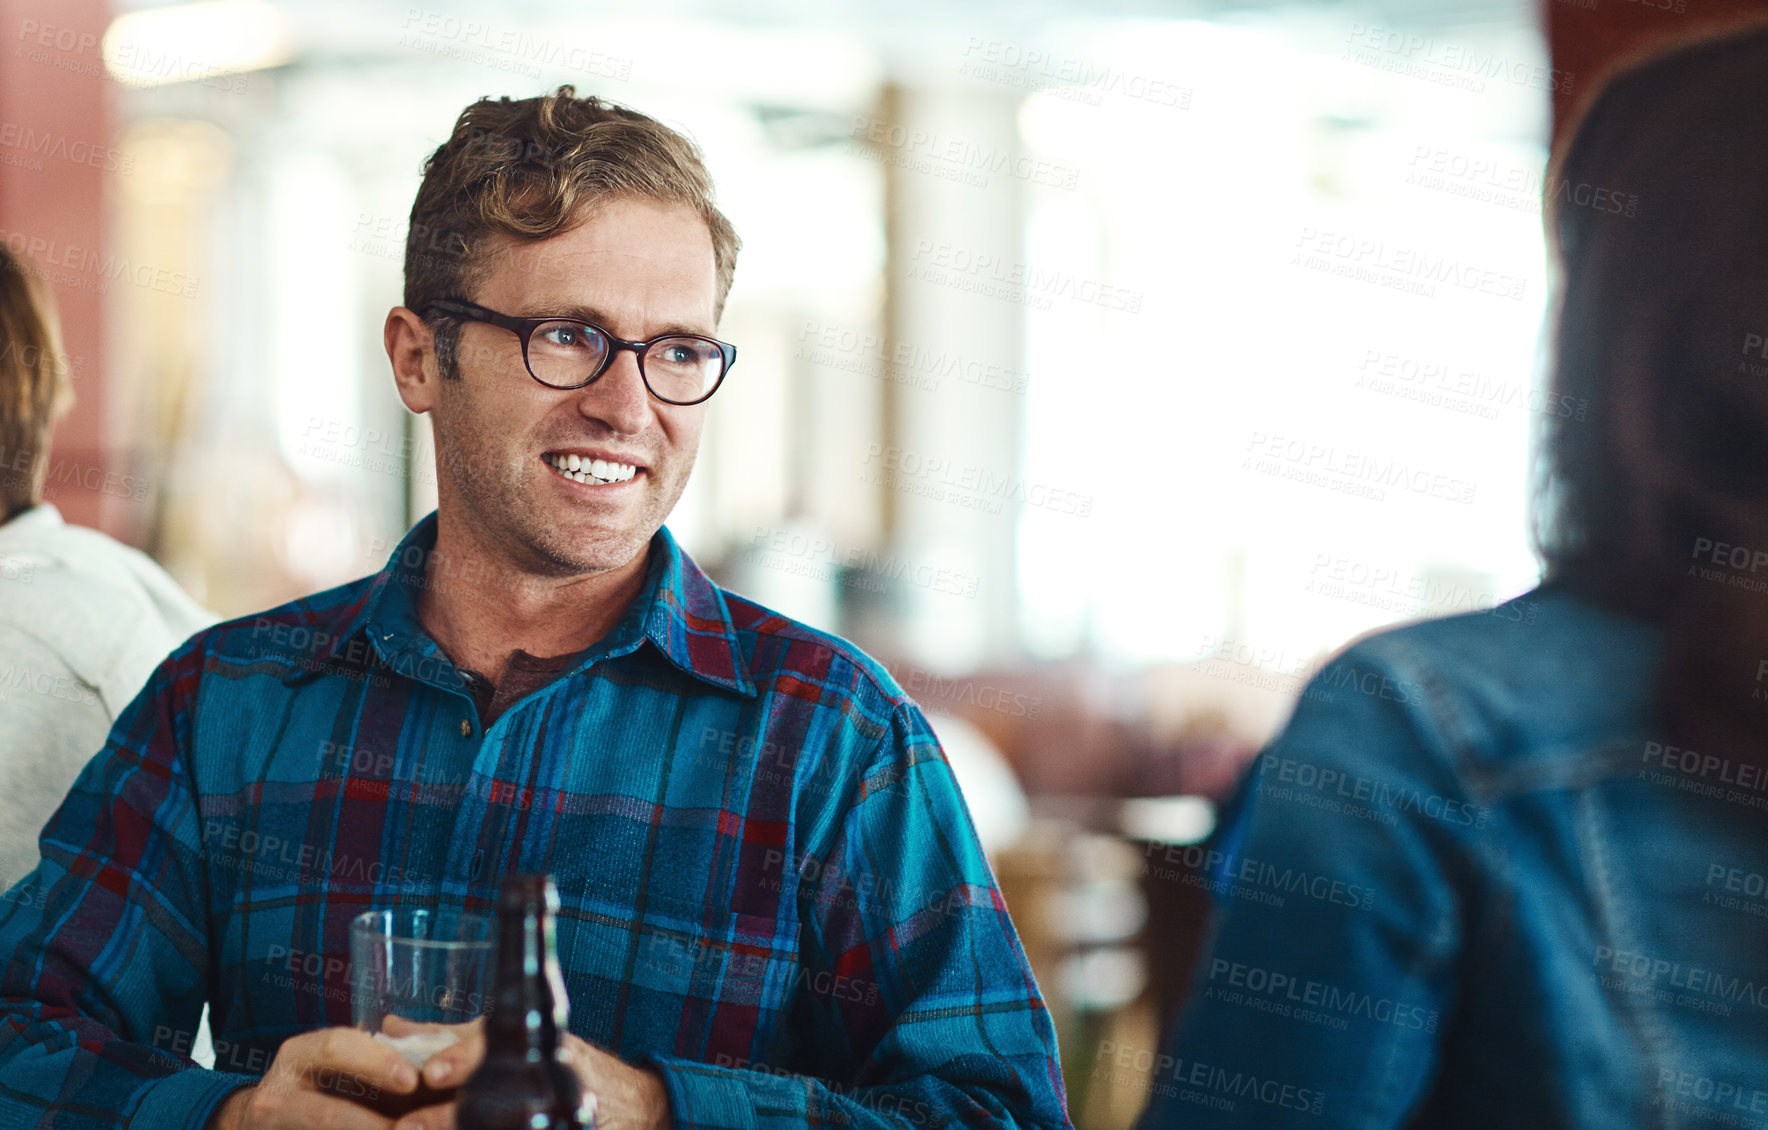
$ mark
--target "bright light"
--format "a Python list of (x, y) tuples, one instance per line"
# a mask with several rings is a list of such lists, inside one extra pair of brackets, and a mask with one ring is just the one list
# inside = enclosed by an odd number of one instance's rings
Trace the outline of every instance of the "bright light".
[(293, 57), (292, 43), (280, 13), (268, 0), (210, 0), (201, 2), (135, 12), (116, 17), (103, 36), (102, 51), (108, 74), (117, 81), (131, 86), (151, 86), (192, 81), (283, 65)]
[[(1019, 524), (1021, 627), (1027, 650), (1052, 659), (1089, 648), (1116, 663), (1196, 662), (1229, 640), (1288, 681), (1355, 636), (1405, 619), (1485, 608), (1533, 585), (1539, 573), (1528, 544), (1528, 441), (1546, 396), (1536, 381), (1546, 280), (1539, 196), (1545, 162), (1546, 92), (1503, 80), (1479, 92), (1342, 55), (1342, 27), (1284, 13), (1233, 24), (1078, 28), (1062, 50), (1104, 76), (1096, 85), (1039, 90), (1021, 105), (1019, 131), (1036, 157), (1084, 170), (1074, 188), (1032, 183), (1025, 206), (1027, 259), (1140, 296), (1137, 308), (1027, 307), (1026, 482), (1054, 482), (1097, 499), (1079, 537), (1070, 516), (1028, 507)], [(1467, 30), (1462, 41), (1544, 60), (1545, 48), (1522, 15), (1516, 23)], [(1118, 577), (1128, 561), (1150, 569), (1151, 584), (1076, 584), (1076, 577)], [(1389, 256), (1381, 271), (1318, 249), (1321, 232), (1368, 259)], [(1089, 431), (1110, 436), (1110, 461), (1073, 457)], [(1271, 459), (1270, 438), (1308, 451)], [(1432, 167), (1504, 170), (1496, 175), (1438, 174)]]
[(1170, 797), (1136, 798), (1125, 801), (1120, 809), (1120, 827), (1125, 836), (1133, 840), (1179, 845), (1199, 843), (1211, 833), (1215, 826), (1215, 807), (1205, 798), (1196, 796), (1174, 796)]

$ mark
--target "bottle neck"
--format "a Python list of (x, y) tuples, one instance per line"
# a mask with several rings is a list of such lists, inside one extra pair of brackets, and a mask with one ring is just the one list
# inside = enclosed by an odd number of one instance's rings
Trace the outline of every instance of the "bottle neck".
[(543, 908), (531, 905), (519, 911), (507, 908), (500, 914), (495, 1003), (487, 1023), (488, 1054), (517, 1054), (531, 1061), (556, 1057), (567, 1022), (567, 1000), (556, 956), (552, 915)]

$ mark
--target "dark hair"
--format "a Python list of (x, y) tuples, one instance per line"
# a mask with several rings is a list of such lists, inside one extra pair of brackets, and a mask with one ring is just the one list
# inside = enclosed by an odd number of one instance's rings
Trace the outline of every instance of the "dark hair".
[[(722, 314), (741, 244), (732, 225), (715, 205), (713, 182), (695, 142), (644, 114), (593, 96), (578, 98), (572, 85), (561, 86), (553, 93), (523, 100), (481, 98), (461, 112), (449, 139), (429, 157), (411, 214), (405, 256), (405, 306), (421, 313), (434, 299), (471, 297), (477, 275), (487, 262), (486, 238), (497, 233), (527, 242), (544, 239), (578, 225), (597, 204), (622, 197), (688, 205), (706, 221), (712, 242), (716, 269), (715, 319)], [(436, 336), (439, 367), (448, 376), (454, 353), (453, 323), (443, 320)]]
[(1661, 726), (1689, 747), (1768, 764), (1768, 742), (1756, 675), (1768, 652), (1768, 116), (1768, 24), (1675, 47), (1620, 72), (1600, 90), (1556, 159), (1547, 184), (1562, 276), (1554, 345), (1554, 405), (1577, 405), (1582, 413), (1549, 418), (1535, 530), (1550, 582), (1662, 626), (1666, 637), (1656, 701)]
[(53, 301), (38, 269), (0, 243), (0, 448), (13, 469), (0, 472), (0, 523), (40, 502), (49, 462), (50, 439), (56, 423), (73, 401), (68, 364), (61, 350)]

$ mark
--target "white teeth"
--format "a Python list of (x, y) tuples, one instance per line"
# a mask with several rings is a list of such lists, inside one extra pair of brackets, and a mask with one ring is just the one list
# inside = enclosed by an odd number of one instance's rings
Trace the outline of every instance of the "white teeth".
[(562, 454), (549, 457), (548, 462), (563, 476), (579, 483), (603, 485), (625, 482), (633, 478), (637, 470), (636, 466), (582, 457), (576, 454)]

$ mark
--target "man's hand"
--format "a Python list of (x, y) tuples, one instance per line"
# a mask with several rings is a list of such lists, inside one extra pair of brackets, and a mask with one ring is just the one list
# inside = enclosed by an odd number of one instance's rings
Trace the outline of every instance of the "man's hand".
[[(660, 1077), (653, 1072), (637, 1068), (569, 1033), (563, 1037), (563, 1058), (577, 1076), (586, 1099), (594, 1098), (596, 1130), (668, 1130), (671, 1124), (668, 1095)], [(485, 1045), (482, 1027), (475, 1025), (458, 1043), (433, 1055), (426, 1063), (422, 1074), (426, 1086), (438, 1090), (451, 1090), (463, 1085), (482, 1061)], [(455, 1106), (451, 1103), (426, 1107), (408, 1114), (397, 1123), (396, 1130), (453, 1130)]]
[(353, 1028), (329, 1028), (294, 1036), (283, 1043), (260, 1083), (230, 1095), (209, 1121), (209, 1130), (388, 1130), (393, 1120), (368, 1107), (385, 1096), (411, 1094), (419, 1084), (416, 1070), (392, 1048)]

